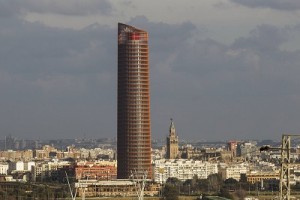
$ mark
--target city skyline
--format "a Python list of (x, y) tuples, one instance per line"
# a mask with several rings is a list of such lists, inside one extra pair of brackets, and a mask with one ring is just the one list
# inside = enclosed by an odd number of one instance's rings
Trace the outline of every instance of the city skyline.
[(300, 126), (300, 93), (299, 89), (300, 61), (300, 6), (297, 0), (288, 0), (283, 2), (276, 0), (266, 3), (262, 1), (221, 0), (201, 1), (156, 1), (146, 2), (134, 0), (123, 1), (71, 0), (13, 0), (0, 2), (0, 125), (0, 139), (10, 134), (23, 139), (37, 138), (44, 139), (67, 138), (112, 138), (117, 136), (116, 101), (117, 65), (116, 24), (120, 21), (148, 31), (151, 38), (150, 42), (151, 106), (152, 138), (165, 138), (168, 133), (169, 117), (175, 118), (177, 135), (183, 140), (280, 139), (283, 133), (299, 134)]

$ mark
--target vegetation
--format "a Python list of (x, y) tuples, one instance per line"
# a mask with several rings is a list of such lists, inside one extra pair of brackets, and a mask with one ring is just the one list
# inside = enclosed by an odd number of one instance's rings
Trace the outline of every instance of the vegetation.
[(163, 192), (163, 196), (165, 200), (178, 200), (179, 192), (176, 186), (172, 184), (168, 183), (164, 186)]
[(0, 186), (0, 199), (12, 200), (43, 199), (54, 199), (65, 198), (70, 195), (69, 194), (69, 190), (67, 186), (68, 185), (58, 184), (53, 185), (45, 184), (40, 184), (24, 183), (12, 182), (14, 183), (8, 182), (2, 182)]
[[(279, 184), (278, 180), (273, 180), (265, 181), (263, 187), (258, 183), (252, 184), (247, 182), (245, 178), (243, 178), (239, 181), (231, 178), (226, 180), (222, 180), (220, 174), (213, 174), (209, 175), (207, 179), (199, 179), (196, 175), (193, 179), (183, 182), (176, 178), (169, 178), (166, 184), (163, 189), (163, 195), (166, 200), (168, 195), (173, 197), (168, 199), (178, 199), (177, 196), (196, 196), (194, 197), (218, 196), (224, 197), (230, 199), (243, 199), (248, 194), (268, 193), (273, 193), (273, 191), (278, 191)], [(297, 185), (296, 188), (300, 188), (300, 185)]]
[[(258, 183), (253, 184), (249, 183), (243, 178), (239, 181), (232, 179), (223, 180), (219, 174), (212, 174), (206, 179), (200, 179), (196, 176), (189, 180), (183, 182), (176, 178), (169, 178), (162, 189), (161, 196), (166, 200), (181, 200), (180, 196), (190, 197), (194, 199), (201, 197), (203, 199), (208, 196), (219, 196), (231, 199), (243, 199), (248, 194), (256, 195), (266, 193), (273, 194), (273, 192), (278, 191), (279, 181), (277, 180), (264, 181), (263, 187)], [(65, 199), (70, 198), (69, 189), (67, 184), (51, 180), (53, 182), (43, 183), (35, 183), (5, 182), (0, 182), (0, 199), (12, 200), (47, 199)], [(293, 186), (293, 190), (300, 191), (300, 184)]]

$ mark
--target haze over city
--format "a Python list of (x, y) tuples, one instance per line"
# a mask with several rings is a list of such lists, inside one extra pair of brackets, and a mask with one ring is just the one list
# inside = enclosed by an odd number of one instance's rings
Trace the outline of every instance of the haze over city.
[(146, 30), (149, 34), (150, 78), (152, 138), (165, 138), (168, 133), (170, 118), (174, 119), (178, 135), (181, 139), (218, 140), (241, 139), (279, 139), (283, 133), (299, 134), (300, 126), (300, 67), (300, 4), (299, 0), (275, 1), (214, 0), (205, 1), (185, 0), (148, 1), (63, 0), (0, 0), (0, 139), (9, 134), (22, 138), (39, 138), (43, 139), (84, 137), (91, 138), (116, 137), (117, 105), (117, 22), (123, 22)]

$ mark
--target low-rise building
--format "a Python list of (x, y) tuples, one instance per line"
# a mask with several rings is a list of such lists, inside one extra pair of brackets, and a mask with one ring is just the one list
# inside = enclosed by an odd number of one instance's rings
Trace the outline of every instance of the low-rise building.
[(31, 174), (32, 172), (32, 181), (42, 181), (51, 179), (52, 180), (60, 180), (66, 178), (66, 176), (65, 172), (69, 172), (73, 167), (73, 165), (71, 162), (67, 161), (51, 160), (53, 161), (45, 162), (40, 162), (33, 166), (32, 167)]
[(5, 162), (1, 162), (3, 163), (0, 163), (0, 174), (5, 175), (7, 175), (8, 174), (9, 164)]
[(246, 163), (236, 164), (228, 164), (222, 163), (220, 164), (219, 165), (219, 172), (221, 175), (223, 180), (225, 180), (231, 178), (236, 179), (238, 182), (240, 179), (242, 174), (247, 174), (248, 170), (248, 167)]
[(75, 170), (75, 176), (77, 180), (86, 179), (105, 180), (109, 180), (116, 179), (117, 177), (117, 161), (113, 160), (114, 161), (98, 161), (90, 162), (84, 161), (76, 163)]
[(9, 172), (8, 170), (9, 173), (16, 171), (24, 171), (24, 162), (22, 161), (12, 161), (8, 163), (9, 165), (9, 170), (8, 168)]
[(163, 159), (159, 160), (154, 161), (154, 168), (153, 173), (154, 173), (153, 177), (155, 182), (162, 183), (166, 182), (167, 179), (173, 177), (177, 178), (182, 181), (188, 180), (189, 179), (193, 179), (194, 176), (196, 176), (200, 179), (207, 179), (207, 178), (210, 174), (214, 174), (218, 173), (218, 168), (216, 163), (205, 162), (197, 160), (173, 159), (169, 160)]
[[(119, 180), (107, 181), (87, 180), (82, 180), (74, 184), (77, 192), (77, 196), (94, 197), (114, 197), (118, 196), (127, 197), (137, 196), (137, 189), (138, 191), (137, 185), (138, 183), (133, 180)], [(144, 195), (147, 196), (154, 196), (159, 194), (160, 189), (160, 185), (150, 182), (145, 181)]]
[(0, 159), (5, 160), (15, 161), (19, 160), (26, 161), (32, 160), (33, 156), (33, 151), (31, 150), (16, 151), (12, 150), (7, 150), (5, 151), (0, 151)]
[(247, 182), (252, 183), (252, 184), (257, 182), (261, 182), (267, 180), (271, 180), (275, 179), (278, 180), (280, 179), (280, 175), (279, 171), (252, 171), (248, 173), (247, 174)]

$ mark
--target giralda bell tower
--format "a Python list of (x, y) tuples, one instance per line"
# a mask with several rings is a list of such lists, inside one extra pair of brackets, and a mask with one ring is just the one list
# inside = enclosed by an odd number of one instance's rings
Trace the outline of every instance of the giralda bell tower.
[(129, 179), (133, 172), (137, 176), (141, 176), (147, 174), (147, 179), (152, 179), (151, 158), (151, 139), (150, 106), (149, 67), (148, 36), (147, 32), (128, 25), (119, 23), (118, 26), (118, 82), (117, 135), (117, 161), (118, 159), (117, 176), (118, 179)]

